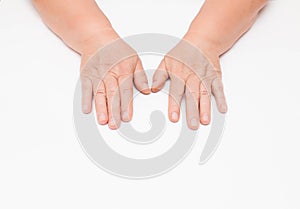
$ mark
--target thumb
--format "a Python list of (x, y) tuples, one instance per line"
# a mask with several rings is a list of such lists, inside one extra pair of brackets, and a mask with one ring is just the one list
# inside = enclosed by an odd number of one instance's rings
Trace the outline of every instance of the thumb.
[(166, 70), (165, 62), (163, 59), (158, 67), (158, 68), (155, 72), (153, 76), (153, 79), (151, 91), (154, 93), (155, 93), (161, 90), (163, 87), (165, 83), (169, 76)]
[(151, 92), (148, 85), (148, 80), (144, 70), (141, 62), (139, 58), (138, 60), (134, 74), (134, 82), (136, 87), (141, 93), (146, 94), (150, 94)]

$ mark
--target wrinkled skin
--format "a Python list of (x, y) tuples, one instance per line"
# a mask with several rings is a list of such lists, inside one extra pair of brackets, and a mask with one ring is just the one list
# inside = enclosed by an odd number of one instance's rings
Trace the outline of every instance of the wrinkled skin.
[[(219, 112), (225, 113), (227, 110), (227, 106), (223, 89), (223, 85), (221, 79), (221, 69), (214, 66), (219, 66), (219, 59), (217, 56), (210, 59), (198, 48), (186, 41), (182, 40), (178, 45), (167, 54), (161, 62), (153, 77), (152, 92), (157, 92), (162, 89), (167, 79), (170, 78), (168, 114), (170, 121), (175, 122), (179, 121), (180, 109), (180, 104), (183, 96), (185, 96), (186, 106), (186, 118), (189, 128), (194, 129), (198, 129), (200, 121), (203, 125), (209, 124), (211, 119), (211, 103), (210, 98), (211, 94), (215, 96)], [(214, 63), (210, 61), (214, 59)]]
[(94, 97), (98, 123), (102, 125), (108, 124), (109, 128), (115, 129), (119, 128), (121, 121), (127, 122), (131, 120), (133, 113), (133, 106), (132, 102), (133, 96), (133, 83), (142, 94), (150, 94), (147, 78), (140, 59), (137, 55), (135, 51), (122, 40), (118, 39), (112, 43), (107, 45), (99, 50), (93, 55), (88, 57), (84, 56), (82, 59), (84, 63), (81, 72), (82, 96), (82, 109), (84, 113), (90, 113), (92, 108), (92, 98)]
[[(128, 52), (126, 58), (121, 60), (109, 60), (105, 52), (100, 50), (96, 53), (98, 49), (119, 38), (108, 19), (94, 0), (50, 0), (33, 0), (34, 5), (49, 28), (61, 38), (65, 44), (80, 54), (82, 58), (81, 67), (81, 74), (83, 98), (83, 112), (87, 113), (91, 111), (93, 93), (95, 97), (97, 117), (100, 124), (108, 124), (111, 129), (115, 129), (119, 127), (121, 119), (128, 122), (132, 116), (132, 90), (133, 82), (144, 95), (150, 93), (141, 62), (135, 52), (127, 44), (120, 44), (121, 48), (114, 48), (106, 51), (113, 59), (117, 53)], [(185, 38), (203, 51), (202, 56), (190, 47), (183, 47), (179, 44), (164, 58), (154, 76), (152, 91), (156, 92), (160, 90), (167, 79), (171, 79), (169, 103), (169, 119), (175, 123), (179, 118), (180, 102), (184, 93), (187, 100), (187, 120), (190, 128), (195, 129), (199, 126), (198, 120), (203, 124), (208, 124), (210, 120), (210, 99), (211, 92), (215, 97), (220, 112), (226, 112), (227, 108), (221, 80), (219, 57), (231, 48), (238, 39), (251, 27), (262, 8), (267, 4), (268, 0), (206, 0), (191, 24)], [(101, 62), (104, 56), (106, 62)]]

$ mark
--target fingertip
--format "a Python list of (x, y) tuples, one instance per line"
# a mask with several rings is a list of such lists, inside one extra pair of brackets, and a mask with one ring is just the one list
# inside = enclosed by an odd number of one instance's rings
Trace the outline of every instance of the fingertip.
[(91, 105), (85, 104), (83, 104), (82, 107), (82, 112), (85, 114), (89, 114), (91, 111)]
[(145, 82), (139, 85), (136, 83), (136, 88), (143, 94), (147, 95), (151, 93), (151, 91), (149, 87), (148, 82)]
[(206, 114), (203, 114), (200, 118), (200, 123), (203, 125), (209, 125), (210, 121), (210, 116)]
[(123, 122), (127, 122), (131, 121), (131, 117), (127, 111), (126, 111), (122, 113), (122, 120)]
[(160, 91), (160, 89), (158, 88), (152, 87), (151, 90), (152, 93), (156, 93)]
[(149, 95), (151, 92), (150, 88), (148, 88), (141, 91), (141, 93), (143, 93), (145, 95)]
[(166, 68), (161, 68), (159, 67), (155, 72), (152, 79), (152, 84), (151, 91), (154, 93), (156, 93), (160, 91), (163, 87), (168, 78), (168, 74), (166, 70), (164, 69)]
[(165, 80), (154, 80), (152, 84), (151, 91), (154, 93), (156, 93), (160, 91), (164, 85), (165, 84)]
[(193, 120), (192, 118), (188, 124), (189, 128), (193, 130), (197, 130), (199, 127), (199, 121), (195, 118), (193, 118)]
[(101, 125), (106, 125), (107, 123), (107, 115), (105, 113), (102, 113), (98, 114), (97, 120), (98, 118), (98, 123)]
[(227, 108), (226, 100), (223, 87), (222, 81), (219, 79), (215, 79), (212, 86), (212, 92), (215, 98), (219, 112), (224, 114), (225, 113), (228, 111), (228, 106)]
[(220, 112), (221, 113), (225, 114), (228, 110), (228, 108), (226, 104), (220, 104), (218, 107), (218, 108)]
[(174, 123), (178, 122), (179, 118), (179, 114), (176, 112), (171, 112), (169, 115), (169, 120)]
[(115, 121), (111, 120), (110, 120), (108, 124), (108, 126), (111, 130), (115, 130), (119, 128), (120, 124), (121, 123), (116, 123)]

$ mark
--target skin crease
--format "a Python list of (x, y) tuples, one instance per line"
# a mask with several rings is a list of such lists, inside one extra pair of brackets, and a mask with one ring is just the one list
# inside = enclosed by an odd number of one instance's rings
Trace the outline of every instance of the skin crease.
[[(169, 116), (170, 121), (178, 122), (180, 113), (180, 103), (182, 95), (186, 96), (187, 114), (187, 123), (191, 129), (197, 129), (200, 123), (204, 125), (209, 124), (211, 119), (210, 94), (214, 95), (220, 112), (226, 113), (227, 109), (221, 78), (220, 56), (232, 47), (237, 40), (252, 26), (260, 10), (267, 4), (267, 0), (206, 0), (184, 36), (183, 40), (199, 48), (215, 68), (217, 76), (205, 85), (200, 81), (193, 71), (178, 61), (167, 55), (163, 59), (153, 77), (152, 93), (158, 92), (163, 86), (166, 80), (170, 77)], [(98, 49), (120, 38), (107, 18), (100, 9), (94, 0), (32, 0), (34, 5), (48, 27), (62, 39), (64, 43), (81, 55), (81, 71), (92, 56), (96, 53)], [(120, 92), (131, 92), (133, 82), (138, 90), (145, 94), (151, 93), (139, 57), (136, 55), (123, 61), (110, 70), (100, 83), (99, 90), (93, 91), (93, 83), (82, 77), (82, 109), (84, 113), (90, 113), (92, 108), (92, 98), (94, 93), (96, 111), (99, 124), (107, 124), (112, 129), (117, 129), (120, 125), (121, 120), (125, 122), (132, 119), (132, 101), (132, 93), (124, 95)], [(110, 96), (112, 92), (119, 94), (119, 105), (110, 105)], [(128, 89), (116, 92), (122, 81), (131, 80), (127, 85)], [(140, 76), (135, 76), (136, 72)]]

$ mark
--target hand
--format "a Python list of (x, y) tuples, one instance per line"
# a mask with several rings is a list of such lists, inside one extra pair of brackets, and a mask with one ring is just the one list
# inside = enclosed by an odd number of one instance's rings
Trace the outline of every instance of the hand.
[(181, 99), (184, 94), (186, 99), (186, 117), (188, 126), (192, 129), (198, 129), (199, 125), (199, 122), (204, 125), (209, 124), (211, 119), (211, 104), (210, 97), (212, 92), (216, 100), (219, 111), (223, 113), (227, 112), (227, 106), (223, 89), (223, 85), (221, 79), (221, 72), (220, 68), (219, 57), (214, 49), (202, 44), (200, 49), (200, 44), (195, 45), (193, 44), (194, 38), (191, 38), (190, 34), (187, 34), (182, 41), (167, 54), (161, 62), (153, 77), (152, 92), (157, 92), (162, 89), (167, 79), (170, 78), (169, 100), (168, 109), (168, 114), (170, 121), (175, 122), (179, 121)]
[[(98, 51), (90, 50), (90, 52), (95, 51), (92, 55), (89, 53), (85, 53), (82, 55), (81, 72), (82, 94), (82, 109), (84, 113), (90, 113), (92, 108), (92, 97), (94, 97), (98, 123), (102, 125), (108, 124), (109, 128), (113, 129), (117, 129), (120, 125), (121, 120), (126, 122), (131, 120), (133, 113), (133, 107), (132, 103), (133, 95), (133, 82), (139, 91), (144, 94), (149, 94), (150, 90), (148, 86), (148, 82), (140, 60), (135, 51), (115, 34), (115, 32), (110, 32), (105, 36), (98, 36), (106, 39), (109, 44), (92, 46), (92, 47)], [(96, 44), (102, 41), (95, 41)]]

